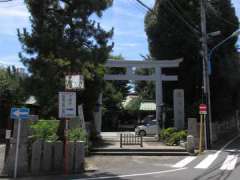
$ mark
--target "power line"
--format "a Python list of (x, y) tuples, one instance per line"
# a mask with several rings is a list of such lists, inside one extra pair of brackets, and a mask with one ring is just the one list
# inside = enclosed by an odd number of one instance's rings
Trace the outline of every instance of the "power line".
[[(134, 5), (137, 9), (139, 9), (139, 11), (143, 12), (145, 14), (147, 11), (146, 8), (144, 8), (144, 7), (138, 4), (135, 0), (130, 0), (131, 1), (127, 0), (128, 2), (131, 2), (131, 4), (134, 4)], [(136, 3), (137, 3), (137, 4)]]
[(173, 9), (172, 13), (173, 11), (173, 14), (175, 14), (187, 27), (195, 33), (199, 35), (200, 33), (198, 29), (197, 29), (186, 20), (181, 14), (180, 12), (179, 14), (179, 12), (173, 4), (172, 1), (171, 2), (170, 0), (166, 2), (171, 6), (169, 7)]
[[(179, 13), (175, 7), (174, 8), (174, 4), (173, 7), (172, 4), (170, 4), (172, 7), (171, 9), (175, 9), (175, 12), (171, 11), (173, 10), (168, 9), (168, 11), (170, 11), (184, 23), (189, 29), (190, 30), (195, 34), (195, 36), (199, 37), (200, 33), (199, 30), (198, 30), (185, 20), (186, 19), (182, 17), (181, 13)], [(156, 12), (148, 6), (145, 4), (140, 0), (136, 0), (137, 2), (148, 10), (150, 11), (157, 16)], [(170, 2), (168, 1), (167, 1), (168, 3)]]
[(177, 8), (178, 8), (185, 18), (187, 17), (190, 22), (194, 27), (195, 25), (193, 20), (192, 22), (192, 18), (189, 17), (186, 13), (186, 11), (184, 11), (183, 7), (177, 2), (179, 1), (172, 1), (173, 4), (174, 2), (174, 6), (175, 4)]
[(142, 0), (136, 0), (139, 4), (148, 10), (154, 13), (153, 9), (152, 9), (141, 1)]
[[(146, 9), (141, 6), (138, 6), (138, 4), (133, 3), (136, 2), (135, 0), (127, 0), (128, 3), (131, 4), (138, 10), (145, 14), (146, 13)], [(135, 2), (133, 2), (133, 1), (134, 1)]]
[[(224, 18), (216, 12), (212, 11), (215, 17), (219, 19), (220, 20), (221, 20), (230, 25), (236, 28), (239, 28), (239, 25), (237, 25)], [(208, 15), (210, 14), (208, 13), (207, 13)]]

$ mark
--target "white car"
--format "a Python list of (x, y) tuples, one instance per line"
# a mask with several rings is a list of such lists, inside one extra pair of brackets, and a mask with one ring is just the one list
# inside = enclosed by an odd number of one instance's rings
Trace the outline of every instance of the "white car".
[(142, 136), (151, 135), (155, 135), (157, 131), (157, 127), (156, 120), (153, 120), (149, 121), (145, 123), (142, 125), (136, 127), (135, 129), (135, 133), (138, 135)]

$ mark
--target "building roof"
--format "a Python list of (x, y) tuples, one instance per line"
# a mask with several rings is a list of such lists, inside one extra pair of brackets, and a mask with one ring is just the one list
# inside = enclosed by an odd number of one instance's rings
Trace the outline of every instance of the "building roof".
[(24, 104), (29, 105), (38, 105), (38, 103), (35, 97), (34, 96), (30, 96), (25, 102)]
[(138, 110), (143, 111), (156, 111), (156, 103), (154, 102), (148, 102), (144, 101), (146, 102), (142, 102), (140, 106), (140, 109)]

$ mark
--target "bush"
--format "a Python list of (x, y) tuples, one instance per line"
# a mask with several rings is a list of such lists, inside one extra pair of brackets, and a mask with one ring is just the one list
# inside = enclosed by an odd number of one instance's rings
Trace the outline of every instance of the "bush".
[(85, 141), (86, 143), (87, 138), (86, 134), (84, 130), (85, 129), (80, 128), (76, 128), (74, 129), (70, 129), (68, 132), (68, 140), (71, 141)]
[(176, 132), (176, 129), (174, 128), (169, 128), (161, 130), (160, 135), (160, 139), (164, 141), (168, 139), (169, 139), (169, 138), (172, 134)]
[(36, 141), (36, 139), (41, 139), (47, 141), (56, 141), (58, 139), (57, 132), (59, 124), (59, 121), (53, 120), (40, 120), (35, 123), (36, 124), (31, 125), (31, 129), (33, 130), (33, 137)]
[(183, 130), (179, 131), (175, 130), (177, 129), (171, 128), (167, 128), (169, 129), (165, 129), (161, 131), (160, 135), (160, 139), (166, 143), (166, 144), (171, 146), (175, 145), (179, 145), (181, 140), (186, 140), (187, 134), (187, 132)]

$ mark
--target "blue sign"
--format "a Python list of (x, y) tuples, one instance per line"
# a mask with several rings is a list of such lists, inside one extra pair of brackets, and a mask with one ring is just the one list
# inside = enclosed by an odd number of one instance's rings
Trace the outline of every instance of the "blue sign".
[(29, 115), (30, 109), (26, 108), (11, 108), (11, 116), (10, 114), (11, 119), (20, 120), (27, 120), (29, 119)]

